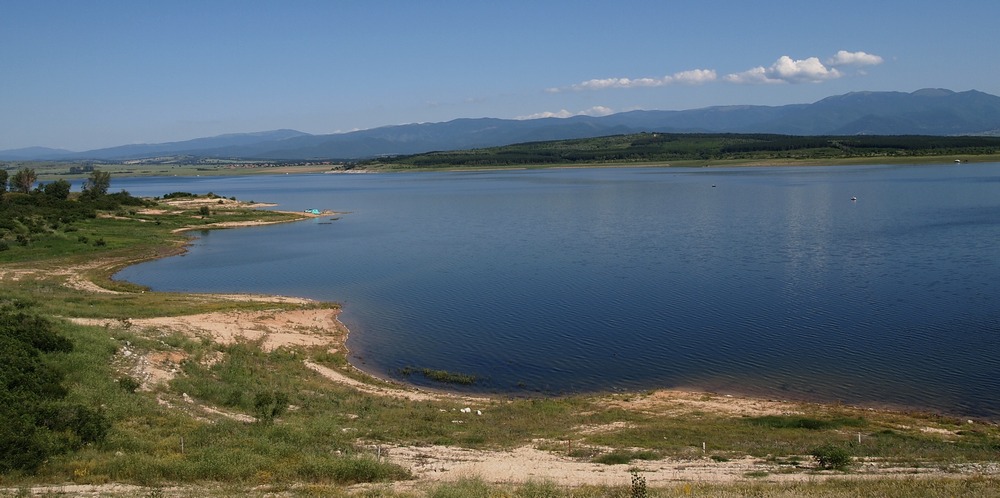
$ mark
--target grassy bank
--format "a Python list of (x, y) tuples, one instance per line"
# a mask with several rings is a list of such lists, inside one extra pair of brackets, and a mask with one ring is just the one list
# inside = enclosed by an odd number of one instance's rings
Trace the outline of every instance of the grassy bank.
[[(0, 252), (3, 299), (50, 321), (74, 345), (72, 351), (50, 353), (45, 360), (64, 375), (67, 399), (104, 415), (110, 423), (106, 438), (51, 457), (39, 469), (10, 471), (0, 477), (0, 486), (9, 494), (55, 485), (103, 486), (97, 490), (135, 496), (161, 495), (418, 496), (853, 496), (875, 490), (882, 496), (988, 495), (996, 489), (1000, 431), (995, 424), (924, 413), (891, 412), (854, 407), (737, 398), (707, 393), (653, 392), (524, 399), (473, 399), (443, 395), (409, 399), (384, 392), (399, 388), (363, 378), (349, 367), (341, 339), (323, 345), (266, 347), (262, 340), (227, 341), (166, 326), (138, 326), (138, 319), (215, 312), (255, 312), (256, 319), (286, 312), (336, 308), (335, 304), (225, 299), (209, 296), (157, 292), (107, 278), (120, 266), (176, 252), (185, 239), (177, 230), (191, 227), (209, 229), (221, 223), (260, 223), (296, 220), (300, 215), (253, 210), (230, 199), (204, 196), (195, 203), (157, 203), (113, 210), (37, 232), (29, 243)], [(585, 469), (595, 482), (530, 478), (512, 482), (483, 475), (446, 483), (433, 478), (465, 455), (487, 459), (528, 448), (537, 459), (533, 471), (556, 465)], [(373, 385), (371, 392), (333, 381), (307, 366), (307, 360)], [(157, 383), (138, 376), (155, 362), (169, 375)], [(441, 378), (442, 388), (463, 377), (413, 368), (424, 376)], [(823, 455), (846, 455), (846, 460), (823, 469)], [(80, 325), (70, 318), (102, 318), (101, 325)], [(689, 473), (695, 467), (715, 475)]]

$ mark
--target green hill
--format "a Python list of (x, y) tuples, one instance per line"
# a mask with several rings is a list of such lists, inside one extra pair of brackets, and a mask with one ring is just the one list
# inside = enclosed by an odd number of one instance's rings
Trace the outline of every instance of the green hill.
[(373, 169), (516, 167), (572, 165), (646, 164), (689, 165), (693, 162), (718, 161), (741, 163), (800, 161), (827, 161), (857, 159), (875, 160), (889, 158), (946, 157), (950, 158), (1000, 154), (1000, 137), (957, 136), (953, 137), (923, 136), (800, 136), (765, 134), (697, 134), (639, 133), (593, 138), (524, 143), (499, 147), (385, 157), (356, 163), (352, 167)]

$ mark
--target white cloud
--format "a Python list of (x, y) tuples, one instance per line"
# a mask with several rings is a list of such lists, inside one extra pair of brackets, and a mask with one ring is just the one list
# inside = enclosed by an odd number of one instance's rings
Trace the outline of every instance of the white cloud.
[(609, 107), (603, 106), (595, 106), (581, 112), (580, 114), (591, 116), (606, 116), (614, 113), (615, 111)]
[(777, 83), (815, 83), (840, 78), (843, 74), (835, 68), (827, 68), (816, 56), (801, 60), (795, 60), (787, 56), (782, 56), (768, 68), (758, 67), (739, 73), (728, 74), (723, 79), (728, 82), (742, 84)]
[(513, 118), (519, 120), (525, 120), (547, 118), (565, 118), (582, 115), (599, 117), (612, 114), (616, 111), (608, 107), (604, 106), (595, 106), (588, 109), (574, 113), (564, 109), (555, 112), (547, 111)]
[(679, 72), (670, 77), (671, 82), (689, 84), (701, 84), (715, 81), (717, 78), (716, 70), (700, 69), (691, 70)]
[[(882, 64), (883, 57), (862, 51), (852, 52), (841, 50), (824, 62), (817, 57), (810, 57), (799, 60), (783, 55), (768, 67), (758, 66), (742, 72), (728, 74), (720, 79), (729, 83), (746, 84), (818, 83), (843, 77), (844, 73), (839, 68), (846, 66), (868, 66)], [(560, 93), (570, 91), (589, 91), (613, 88), (626, 88), (657, 87), (678, 84), (698, 85), (714, 82), (720, 80), (714, 69), (692, 69), (657, 78), (615, 78), (593, 79), (568, 86), (546, 89), (550, 93)]]
[(568, 91), (601, 90), (611, 88), (625, 88), (656, 87), (674, 84), (700, 84), (716, 80), (716, 74), (715, 70), (695, 69), (676, 73), (659, 78), (618, 78), (592, 79), (566, 87), (549, 88), (545, 91), (552, 93), (557, 93)]
[(520, 116), (515, 117), (514, 119), (521, 120), (526, 120), (546, 118), (566, 118), (575, 115), (566, 109), (562, 109), (562, 110), (554, 112), (548, 111), (536, 113), (528, 115)]
[(883, 58), (877, 55), (867, 53), (862, 51), (854, 52), (850, 52), (843, 50), (839, 50), (834, 56), (827, 60), (827, 64), (831, 66), (838, 66), (853, 65), (857, 66), (872, 65), (877, 65), (883, 63)]

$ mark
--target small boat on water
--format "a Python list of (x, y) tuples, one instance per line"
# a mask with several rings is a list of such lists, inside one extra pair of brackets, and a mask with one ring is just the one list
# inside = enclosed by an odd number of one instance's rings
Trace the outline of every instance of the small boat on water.
[(851, 201), (857, 201), (857, 197), (851, 197)]

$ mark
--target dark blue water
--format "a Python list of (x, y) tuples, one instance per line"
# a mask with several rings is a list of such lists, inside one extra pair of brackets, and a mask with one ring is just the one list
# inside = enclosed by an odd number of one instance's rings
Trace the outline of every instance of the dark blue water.
[(217, 178), (171, 178), (118, 181), (113, 187), (148, 196), (187, 190), (278, 203), (285, 209), (317, 208), (351, 212), (326, 225), (327, 218), (277, 226), (212, 232), (195, 239), (188, 254), (127, 268), (117, 277), (167, 291), (279, 293), (342, 302), (354, 364), (379, 375), (421, 384), (422, 377), (399, 378), (401, 367), (432, 368), (477, 375), (476, 391), (544, 394), (672, 387), (865, 404), (915, 407), (1000, 419), (1000, 164), (976, 165), (705, 169), (602, 169)]

